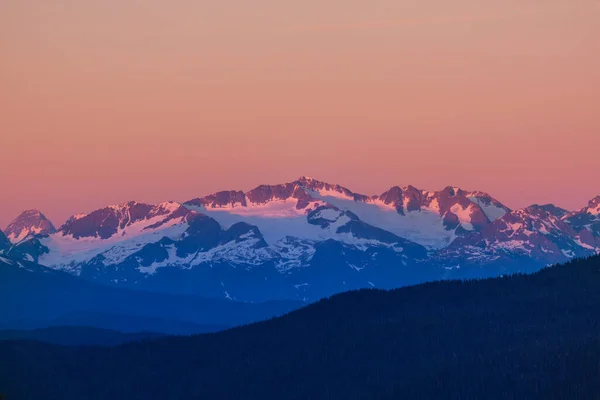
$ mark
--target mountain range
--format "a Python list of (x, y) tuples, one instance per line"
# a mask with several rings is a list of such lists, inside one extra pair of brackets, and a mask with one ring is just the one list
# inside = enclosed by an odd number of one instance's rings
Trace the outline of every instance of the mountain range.
[(262, 185), (249, 191), (223, 191), (181, 203), (167, 202), (155, 205), (132, 201), (73, 216), (57, 229), (40, 211), (30, 210), (19, 215), (0, 236), (0, 252), (9, 257), (35, 263), (96, 282), (125, 288), (257, 302), (278, 299), (313, 300), (339, 292), (368, 287), (388, 289), (437, 279), (486, 277), (515, 272), (531, 272), (548, 265), (600, 253), (600, 195), (580, 210), (569, 211), (550, 204), (512, 210), (488, 194), (450, 186), (434, 192), (414, 188), (394, 186), (380, 195), (370, 196), (354, 192), (347, 188), (302, 176), (293, 182), (275, 185)]

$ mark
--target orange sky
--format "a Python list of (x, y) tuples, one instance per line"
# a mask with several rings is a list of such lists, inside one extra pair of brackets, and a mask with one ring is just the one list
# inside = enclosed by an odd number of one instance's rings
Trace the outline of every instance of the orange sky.
[(390, 186), (411, 184), (431, 191), (449, 185), (487, 191), (511, 207), (548, 202), (578, 209), (600, 192), (600, 1), (588, 0), (369, 0), (306, 0), (299, 2), (275, 0), (97, 0), (1, 0), (0, 5), (0, 167), (0, 228), (24, 208), (38, 208), (59, 225), (71, 214), (133, 199), (141, 201), (185, 200), (221, 189), (249, 189), (261, 183), (281, 183), (305, 174), (369, 194), (380, 193)]

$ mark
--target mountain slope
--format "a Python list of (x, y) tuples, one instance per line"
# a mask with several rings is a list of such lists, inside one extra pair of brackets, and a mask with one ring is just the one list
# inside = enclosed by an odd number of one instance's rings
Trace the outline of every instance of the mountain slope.
[[(130, 254), (147, 244), (155, 242), (164, 237), (179, 237), (187, 227), (187, 222), (198, 215), (183, 208), (179, 203), (168, 202), (155, 205), (133, 202), (129, 202), (94, 211), (88, 214), (79, 214), (72, 217), (54, 234), (39, 239), (41, 244), (47, 249), (35, 259), (44, 265), (77, 271), (78, 264), (88, 260), (100, 254), (108, 252), (117, 260)], [(126, 247), (120, 244), (127, 242)]]
[(42, 213), (37, 210), (26, 210), (19, 215), (9, 224), (5, 230), (5, 234), (11, 242), (19, 242), (29, 235), (48, 235), (57, 232), (51, 221), (46, 218)]
[(594, 249), (600, 248), (600, 195), (589, 201), (588, 206), (587, 206), (576, 212), (568, 213), (561, 218), (572, 227), (577, 233), (579, 240), (584, 247)]
[(600, 326), (597, 310), (600, 300), (600, 257), (542, 270), (535, 274), (466, 282), (437, 282), (390, 291), (359, 291), (338, 295), (276, 319), (219, 333), (182, 338), (167, 338), (147, 343), (129, 344), (106, 350), (60, 347), (30, 342), (0, 342), (0, 388), (9, 398), (114, 399), (146, 398), (205, 399), (325, 398), (330, 399), (454, 399), (475, 398), (498, 399), (518, 398), (537, 399), (596, 398), (600, 388), (597, 354), (600, 350), (597, 331)]
[[(436, 261), (444, 263), (447, 269), (460, 269), (469, 271), (469, 267), (474, 267), (478, 269), (483, 265), (495, 264), (513, 268), (499, 273), (504, 273), (520, 271), (525, 272), (530, 268), (535, 269), (542, 265), (565, 262), (576, 257), (583, 257), (595, 254), (600, 247), (594, 247), (584, 244), (581, 236), (565, 218), (566, 211), (550, 205), (534, 205), (524, 209), (513, 211), (492, 223), (482, 231), (457, 239), (449, 247), (435, 254)], [(463, 270), (456, 273), (462, 274)]]

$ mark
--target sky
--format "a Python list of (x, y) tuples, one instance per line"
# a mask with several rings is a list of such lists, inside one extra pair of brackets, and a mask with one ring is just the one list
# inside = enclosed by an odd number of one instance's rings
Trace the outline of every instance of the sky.
[(448, 185), (488, 192), (512, 208), (551, 202), (570, 209), (580, 208), (600, 192), (600, 23), (600, 0), (306, 0), (299, 2), (275, 0), (50, 0), (1, 0), (0, 9), (0, 229), (22, 210), (36, 207), (59, 225), (73, 214), (131, 200), (151, 202), (183, 201), (224, 189), (248, 190), (260, 184), (288, 182), (304, 175), (346, 186), (359, 193), (380, 194), (392, 185), (410, 185), (436, 191)]

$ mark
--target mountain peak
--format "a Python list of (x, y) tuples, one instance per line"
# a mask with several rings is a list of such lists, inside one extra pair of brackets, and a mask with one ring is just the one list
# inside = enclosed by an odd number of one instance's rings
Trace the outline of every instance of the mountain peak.
[(36, 234), (45, 235), (54, 233), (57, 231), (51, 222), (39, 211), (33, 209), (24, 211), (15, 218), (6, 228), (5, 233), (9, 240), (13, 242), (18, 242), (31, 234)]
[(569, 213), (568, 211), (553, 204), (545, 204), (541, 205), (537, 204), (534, 204), (526, 208), (529, 211), (543, 211), (555, 216), (559, 218), (563, 217)]
[(144, 203), (140, 203), (136, 201), (132, 200), (128, 201), (127, 201), (117, 204), (108, 205), (106, 208), (114, 210), (125, 210), (130, 209), (138, 205), (145, 206), (152, 206)]
[(464, 193), (459, 187), (453, 186), (447, 186), (441, 191), (451, 196), (455, 196), (460, 195)]
[(599, 215), (600, 213), (600, 195), (596, 197), (589, 201), (587, 209), (587, 212), (593, 215)]
[(359, 201), (364, 201), (368, 199), (368, 196), (356, 193), (343, 186), (336, 184), (332, 184), (309, 177), (302, 177), (293, 183), (298, 185), (306, 189), (316, 195), (317, 198), (330, 197), (341, 197)]
[(156, 228), (169, 221), (181, 218), (186, 218), (193, 212), (188, 210), (179, 203), (175, 202), (164, 202), (157, 205), (129, 201), (121, 204), (109, 206), (92, 212), (88, 214), (79, 214), (70, 218), (60, 229), (63, 235), (72, 235), (76, 239), (83, 237), (99, 237), (102, 239), (106, 239), (123, 230), (127, 227), (138, 222), (152, 220), (156, 223), (149, 225), (148, 228)]

